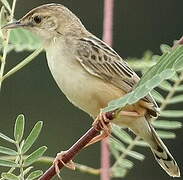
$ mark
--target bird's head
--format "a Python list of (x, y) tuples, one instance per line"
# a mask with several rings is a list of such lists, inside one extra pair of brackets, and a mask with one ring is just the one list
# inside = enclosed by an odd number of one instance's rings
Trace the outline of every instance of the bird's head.
[(34, 9), (29, 12), (19, 20), (8, 24), (3, 27), (5, 29), (10, 29), (19, 28), (19, 27), (27, 29), (35, 33), (39, 36), (44, 39), (49, 39), (58, 35), (65, 35), (69, 34), (82, 33), (85, 28), (84, 27), (79, 19), (67, 8), (62, 5), (58, 4), (47, 4), (38, 7)]

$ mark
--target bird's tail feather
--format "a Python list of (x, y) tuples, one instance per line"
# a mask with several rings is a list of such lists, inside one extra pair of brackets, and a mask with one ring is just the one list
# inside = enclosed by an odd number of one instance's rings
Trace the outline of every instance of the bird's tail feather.
[(153, 138), (153, 144), (150, 143), (150, 146), (155, 158), (159, 164), (167, 173), (168, 174), (173, 177), (180, 177), (180, 171), (178, 166), (172, 155), (171, 155), (169, 151), (163, 142), (159, 137), (158, 135), (150, 123), (149, 124)]

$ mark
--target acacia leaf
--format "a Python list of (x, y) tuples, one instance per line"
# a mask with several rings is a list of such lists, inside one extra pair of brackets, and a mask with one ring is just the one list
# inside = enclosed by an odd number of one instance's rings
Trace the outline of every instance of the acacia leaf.
[(162, 90), (169, 91), (172, 89), (172, 85), (166, 80), (162, 82), (158, 87), (162, 89)]
[(41, 47), (41, 43), (38, 37), (31, 32), (26, 30), (22, 28), (16, 28), (18, 29), (13, 29), (10, 33), (10, 41), (12, 45), (12, 49), (13, 49), (18, 52), (21, 51), (26, 51), (24, 50), (32, 51), (37, 49)]
[(33, 168), (33, 166), (31, 166), (27, 168), (23, 171), (24, 176), (30, 172)]
[(158, 135), (162, 138), (165, 139), (174, 139), (176, 136), (176, 134), (172, 132), (164, 131), (157, 130)]
[(16, 151), (9, 148), (8, 148), (1, 146), (0, 147), (0, 153), (8, 155), (10, 155), (14, 156), (18, 154)]
[(9, 167), (17, 167), (18, 165), (13, 161), (2, 159), (0, 159), (0, 166)]
[(41, 131), (43, 123), (44, 122), (40, 121), (38, 122), (37, 122), (27, 138), (24, 143), (22, 150), (23, 153), (27, 152), (29, 149), (31, 147), (38, 137)]
[(0, 133), (0, 138), (1, 138), (11, 143), (15, 144), (15, 141), (2, 133)]
[(4, 179), (9, 180), (19, 180), (19, 177), (11, 173), (2, 173), (1, 175)]
[(44, 173), (40, 170), (37, 170), (35, 171), (30, 174), (29, 175), (26, 180), (32, 180), (36, 179), (42, 175)]
[(124, 130), (118, 126), (116, 126), (114, 125), (112, 129), (112, 132), (119, 138), (124, 142), (129, 144), (129, 142), (130, 144), (133, 140), (129, 134)]
[(168, 129), (177, 129), (182, 127), (182, 123), (177, 121), (173, 121), (163, 120), (156, 120), (158, 121), (153, 121), (152, 123), (155, 128)]
[(43, 155), (47, 148), (46, 146), (43, 146), (39, 148), (28, 156), (25, 160), (23, 164), (25, 167), (30, 165), (36, 161)]
[(127, 173), (127, 169), (125, 169), (121, 167), (114, 167), (116, 168), (112, 168), (112, 177), (120, 178), (125, 177)]
[(157, 91), (153, 90), (152, 89), (151, 94), (156, 101), (160, 103), (164, 101), (164, 97)]
[(14, 134), (15, 139), (18, 143), (19, 142), (21, 141), (23, 136), (24, 130), (25, 119), (23, 114), (22, 114), (18, 116), (15, 123)]
[(146, 142), (142, 140), (139, 140), (135, 142), (135, 145), (145, 147), (149, 146)]
[(126, 148), (124, 144), (114, 137), (112, 137), (110, 138), (110, 142), (111, 148), (119, 149), (117, 150), (124, 152)]
[(138, 152), (130, 150), (130, 151), (125, 152), (130, 156), (136, 159), (141, 161), (144, 160), (145, 156), (142, 154)]
[(177, 95), (173, 97), (169, 100), (169, 104), (173, 104), (183, 102), (183, 95)]
[(131, 169), (133, 166), (134, 165), (132, 161), (126, 159), (122, 159), (118, 161), (118, 163), (121, 167)]
[(183, 117), (183, 111), (179, 110), (165, 110), (161, 112), (161, 117), (169, 117), (174, 118)]

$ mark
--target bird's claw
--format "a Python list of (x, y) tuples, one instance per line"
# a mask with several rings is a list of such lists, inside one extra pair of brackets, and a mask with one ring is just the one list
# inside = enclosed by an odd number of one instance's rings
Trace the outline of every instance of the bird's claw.
[(110, 121), (107, 117), (105, 112), (103, 112), (105, 113), (101, 112), (94, 121), (92, 125), (94, 128), (95, 126), (96, 130), (98, 125), (106, 134), (110, 135), (111, 133), (111, 129), (109, 125), (108, 124)]
[(58, 165), (60, 161), (65, 167), (66, 167), (70, 169), (75, 170), (75, 165), (73, 161), (71, 160), (68, 162), (66, 163), (62, 161), (64, 160), (62, 160), (64, 155), (68, 152), (67, 151), (63, 151), (59, 153), (58, 153), (54, 161), (53, 162), (54, 168), (55, 166), (55, 171), (59, 178), (60, 178), (60, 174), (59, 176), (60, 170)]

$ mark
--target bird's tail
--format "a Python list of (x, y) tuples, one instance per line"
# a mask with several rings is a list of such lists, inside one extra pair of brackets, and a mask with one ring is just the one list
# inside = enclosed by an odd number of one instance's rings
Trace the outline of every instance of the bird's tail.
[(130, 128), (135, 134), (140, 136), (145, 141), (148, 143), (153, 153), (155, 158), (159, 164), (167, 173), (168, 174), (173, 177), (180, 177), (180, 171), (178, 166), (176, 162), (163, 142), (158, 135), (153, 127), (149, 121), (147, 117), (140, 117), (140, 118), (133, 121), (131, 121)]
[(171, 155), (169, 151), (154, 129), (150, 123), (148, 123), (151, 130), (152, 140), (149, 144), (152, 151), (156, 160), (159, 164), (167, 173), (168, 174), (173, 177), (180, 177), (180, 171), (178, 166), (172, 155)]

